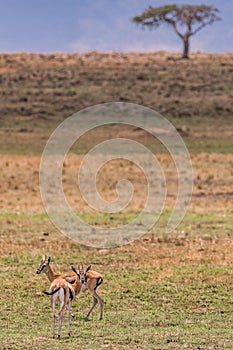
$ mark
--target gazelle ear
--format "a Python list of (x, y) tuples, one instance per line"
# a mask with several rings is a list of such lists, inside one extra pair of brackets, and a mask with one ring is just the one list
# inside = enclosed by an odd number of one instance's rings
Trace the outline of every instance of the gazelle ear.
[(42, 261), (45, 261), (45, 255), (42, 255)]
[(91, 268), (91, 265), (89, 265), (86, 270), (87, 273)]
[(49, 264), (51, 262), (51, 258), (49, 256), (48, 261)]

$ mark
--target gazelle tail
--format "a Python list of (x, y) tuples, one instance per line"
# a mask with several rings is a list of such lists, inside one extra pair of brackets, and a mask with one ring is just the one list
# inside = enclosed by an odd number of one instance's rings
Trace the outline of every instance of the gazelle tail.
[(50, 295), (52, 295), (59, 291), (61, 287), (59, 287), (55, 289), (51, 292), (43, 291), (44, 294), (52, 296)]

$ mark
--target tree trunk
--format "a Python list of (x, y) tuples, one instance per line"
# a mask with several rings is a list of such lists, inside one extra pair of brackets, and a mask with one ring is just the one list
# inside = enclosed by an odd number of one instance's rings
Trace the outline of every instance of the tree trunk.
[(182, 58), (185, 59), (189, 59), (189, 38), (188, 36), (184, 36), (183, 39), (183, 54)]

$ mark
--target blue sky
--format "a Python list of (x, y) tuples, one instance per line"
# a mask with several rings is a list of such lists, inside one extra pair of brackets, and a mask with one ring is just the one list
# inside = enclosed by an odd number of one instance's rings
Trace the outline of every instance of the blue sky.
[(155, 31), (143, 30), (130, 21), (132, 17), (139, 14), (149, 6), (159, 6), (171, 3), (184, 4), (206, 4), (216, 6), (220, 11), (221, 21), (205, 28), (191, 39), (191, 51), (220, 52), (233, 52), (233, 27), (232, 23), (233, 9), (233, 0), (202, 0), (198, 1), (174, 0), (169, 1), (155, 0), (0, 0), (0, 52), (85, 52), (91, 51), (108, 52), (114, 51), (135, 52), (148, 52), (162, 50), (173, 52), (180, 52), (182, 45), (181, 41), (169, 26), (162, 26)]

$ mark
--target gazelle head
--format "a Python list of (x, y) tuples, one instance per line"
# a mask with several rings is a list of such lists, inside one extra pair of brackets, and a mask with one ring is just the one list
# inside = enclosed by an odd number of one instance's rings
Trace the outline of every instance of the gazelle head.
[(81, 284), (85, 284), (87, 280), (87, 278), (86, 273), (91, 269), (91, 265), (90, 265), (85, 269), (83, 268), (83, 264), (79, 264), (78, 269), (77, 271), (72, 265), (72, 270), (76, 273), (81, 283)]
[(46, 273), (46, 272), (49, 267), (49, 265), (51, 260), (50, 256), (47, 260), (43, 254), (41, 262), (37, 270), (36, 271), (37, 274)]

